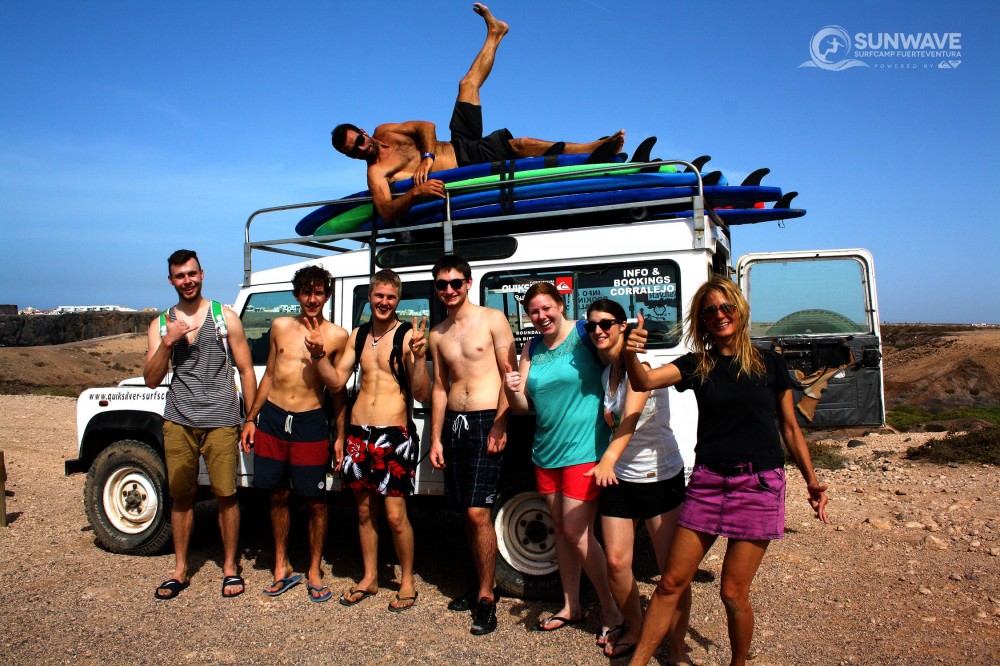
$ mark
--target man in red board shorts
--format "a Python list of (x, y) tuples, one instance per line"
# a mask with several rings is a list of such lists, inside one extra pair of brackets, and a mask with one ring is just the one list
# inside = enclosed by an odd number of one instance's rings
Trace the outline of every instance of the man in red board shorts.
[[(342, 356), (347, 338), (347, 331), (324, 318), (323, 309), (331, 295), (332, 277), (320, 266), (305, 266), (293, 276), (293, 293), (301, 308), (300, 316), (274, 318), (270, 331), (270, 350), (266, 369), (243, 428), (242, 439), (244, 450), (254, 449), (254, 486), (269, 490), (271, 520), (275, 543), (274, 582), (263, 590), (264, 595), (277, 596), (301, 582), (303, 576), (293, 571), (287, 555), (289, 516), (288, 502), (290, 489), (303, 498), (309, 511), (310, 566), (306, 575), (308, 596), (312, 602), (326, 602), (333, 594), (322, 582), (321, 557), (327, 529), (326, 476), (330, 457), (329, 420), (323, 407), (325, 383), (316, 366), (326, 358)], [(342, 395), (331, 387), (335, 401), (342, 401)]]

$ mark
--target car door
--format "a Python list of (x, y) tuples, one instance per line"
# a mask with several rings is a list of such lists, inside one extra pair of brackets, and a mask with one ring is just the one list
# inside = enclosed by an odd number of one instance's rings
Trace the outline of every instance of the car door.
[(786, 359), (793, 378), (796, 410), (800, 425), (816, 427), (881, 426), (885, 423), (881, 340), (872, 254), (863, 249), (750, 254), (740, 257), (737, 266), (738, 282), (750, 305), (750, 335), (755, 346), (776, 351)]

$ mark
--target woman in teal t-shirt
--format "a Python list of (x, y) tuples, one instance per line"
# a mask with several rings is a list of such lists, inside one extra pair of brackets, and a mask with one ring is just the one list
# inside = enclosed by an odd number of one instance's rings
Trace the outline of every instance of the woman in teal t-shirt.
[(565, 302), (551, 283), (537, 283), (528, 289), (522, 302), (524, 309), (539, 333), (522, 352), (518, 371), (507, 373), (505, 383), (508, 399), (514, 412), (523, 414), (534, 408), (537, 424), (532, 453), (535, 465), (538, 490), (545, 498), (556, 529), (556, 551), (565, 604), (561, 610), (538, 625), (539, 630), (552, 631), (584, 620), (579, 594), (581, 569), (586, 572), (601, 600), (603, 629), (598, 636), (598, 645), (603, 646), (609, 637), (621, 632), (622, 617), (610, 593), (604, 552), (594, 535), (593, 529), (600, 489), (593, 477), (585, 475), (597, 462), (608, 446), (610, 431), (602, 416), (603, 402), (602, 368), (581, 323), (565, 319)]

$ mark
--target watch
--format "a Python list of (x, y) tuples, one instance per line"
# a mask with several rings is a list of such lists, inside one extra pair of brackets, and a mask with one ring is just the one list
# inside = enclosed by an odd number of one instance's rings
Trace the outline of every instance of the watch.
[(435, 154), (430, 152), (423, 152), (421, 155), (422, 158), (430, 158), (433, 162), (435, 159)]

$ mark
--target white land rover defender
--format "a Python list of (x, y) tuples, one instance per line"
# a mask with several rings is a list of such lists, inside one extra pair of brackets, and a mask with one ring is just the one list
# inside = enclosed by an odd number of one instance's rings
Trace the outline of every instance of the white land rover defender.
[[(268, 355), (268, 330), (273, 318), (299, 312), (289, 281), (302, 265), (320, 263), (336, 278), (326, 317), (350, 331), (369, 317), (367, 287), (373, 271), (391, 267), (403, 278), (403, 292), (398, 308), (400, 318), (427, 316), (432, 327), (446, 315), (434, 292), (430, 267), (444, 252), (457, 252), (472, 264), (472, 300), (506, 313), (519, 351), (534, 332), (518, 301), (530, 284), (541, 280), (554, 282), (566, 298), (568, 319), (585, 318), (589, 303), (603, 297), (621, 302), (633, 323), (641, 311), (651, 332), (647, 361), (658, 366), (685, 353), (680, 331), (692, 293), (713, 273), (736, 278), (751, 304), (751, 332), (756, 344), (783, 353), (796, 380), (796, 401), (802, 426), (884, 425), (881, 347), (872, 256), (862, 249), (775, 253), (741, 257), (734, 267), (730, 251), (730, 228), (705, 204), (699, 177), (698, 194), (687, 198), (461, 221), (447, 220), (406, 229), (263, 241), (251, 241), (250, 226), (261, 214), (317, 207), (326, 201), (257, 210), (246, 223), (244, 249), (245, 277), (233, 307), (241, 317), (259, 379)], [(148, 554), (161, 550), (171, 540), (161, 424), (169, 374), (162, 386), (149, 390), (140, 378), (123, 381), (118, 387), (89, 389), (79, 397), (77, 413), (78, 456), (65, 464), (66, 473), (87, 472), (84, 497), (87, 515), (100, 544), (117, 553)], [(500, 548), (496, 580), (507, 594), (533, 598), (559, 593), (553, 526), (542, 498), (535, 492), (531, 453), (533, 418), (512, 417), (499, 496), (493, 515)], [(442, 501), (444, 476), (428, 462), (430, 404), (416, 405), (414, 416), (422, 441), (414, 501)], [(691, 469), (698, 409), (692, 393), (671, 391), (671, 423)], [(251, 262), (255, 250), (305, 258), (295, 264), (253, 272)], [(238, 486), (253, 486), (253, 456), (241, 456)], [(327, 488), (340, 491), (339, 476), (330, 472)], [(689, 211), (686, 217), (670, 217), (680, 206)], [(203, 464), (199, 482), (209, 485)]]

